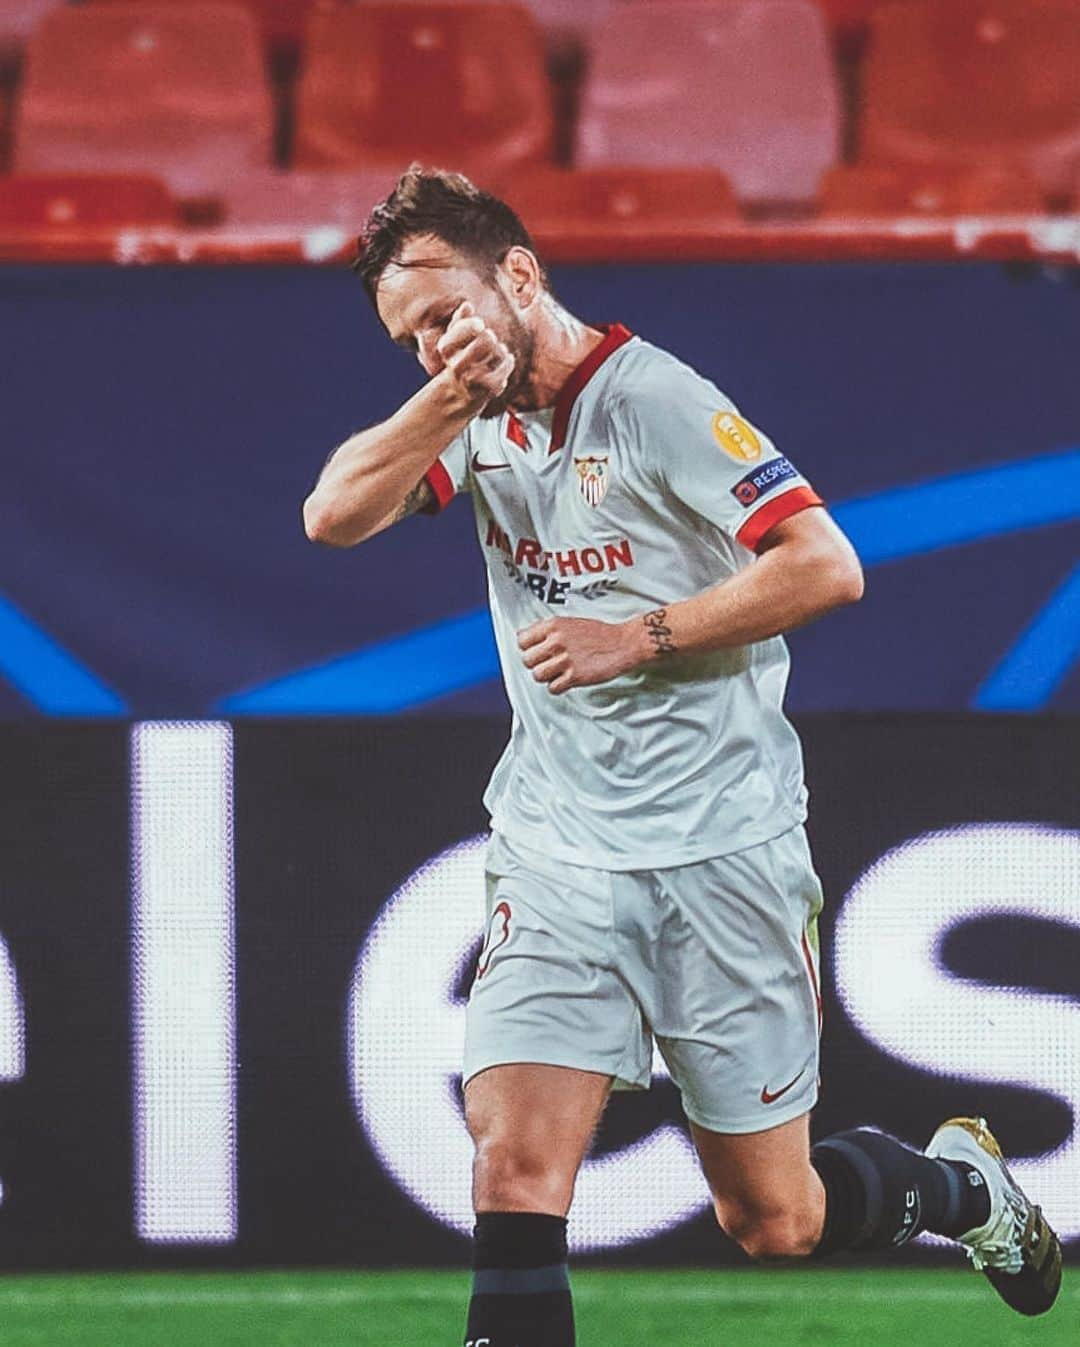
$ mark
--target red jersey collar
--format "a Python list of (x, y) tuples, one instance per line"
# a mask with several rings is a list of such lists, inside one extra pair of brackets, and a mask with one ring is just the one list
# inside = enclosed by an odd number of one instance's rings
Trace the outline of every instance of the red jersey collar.
[(549, 453), (553, 453), (561, 448), (565, 440), (570, 414), (576, 399), (594, 373), (607, 358), (633, 336), (632, 332), (620, 323), (600, 326), (606, 335), (569, 376), (561, 389), (555, 402)]

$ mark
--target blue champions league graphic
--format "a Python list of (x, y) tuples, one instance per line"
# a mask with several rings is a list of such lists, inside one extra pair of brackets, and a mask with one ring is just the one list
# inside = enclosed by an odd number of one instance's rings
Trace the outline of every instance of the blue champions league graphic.
[[(345, 271), (308, 268), (4, 268), (0, 288), (18, 341), (5, 352), (5, 491), (0, 494), (0, 716), (161, 717), (499, 711), (504, 705), (485, 602), (485, 576), (469, 505), (458, 501), (436, 520), (414, 519), (352, 552), (325, 551), (304, 539), (298, 509), (328, 450), (357, 427), (386, 415), (418, 385), (419, 367), (387, 342), (356, 283)], [(564, 302), (588, 319), (617, 319), (709, 374), (825, 497), (869, 569), (865, 601), (793, 636), (792, 710), (1080, 710), (1080, 391), (1071, 354), (1080, 348), (1080, 296), (1048, 278), (1017, 280), (992, 264), (837, 264), (556, 267), (553, 281)]]

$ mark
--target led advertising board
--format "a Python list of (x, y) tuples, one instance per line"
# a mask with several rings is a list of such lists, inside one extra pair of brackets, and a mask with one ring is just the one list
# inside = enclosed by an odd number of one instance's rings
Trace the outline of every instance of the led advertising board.
[[(460, 1061), (465, 997), (484, 938), (482, 784), (505, 734), (496, 720), (444, 718), (427, 722), (162, 722), (2, 727), (0, 874), (0, 1247), (7, 1266), (335, 1263), (380, 1265), (461, 1262), (469, 1229), (469, 1142), (461, 1112)], [(828, 716), (802, 722), (813, 801), (812, 840), (829, 901), (822, 929), (825, 1003), (823, 1086), (815, 1132), (870, 1122), (919, 1143), (945, 1115), (976, 1111), (991, 1117), (1024, 1182), (1067, 1239), (1080, 1239), (1080, 959), (1080, 723), (1065, 719)], [(614, 1098), (579, 1181), (570, 1234), (577, 1253), (610, 1262), (715, 1262), (735, 1255), (716, 1231), (673, 1088), (658, 1057), (650, 1093)]]

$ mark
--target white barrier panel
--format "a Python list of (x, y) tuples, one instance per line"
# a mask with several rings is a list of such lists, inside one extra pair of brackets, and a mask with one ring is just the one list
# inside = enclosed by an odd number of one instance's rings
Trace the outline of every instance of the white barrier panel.
[(228, 725), (213, 723), (145, 723), (132, 731), (132, 990), (133, 1002), (136, 1224), (140, 1238), (153, 1243), (223, 1243), (237, 1236), (232, 773), (232, 735)]
[[(25, 1071), (25, 1042), (26, 1034), (24, 1009), (14, 965), (5, 941), (0, 936), (0, 1082), (9, 1082), (21, 1079)], [(0, 1178), (0, 1203), (4, 1196), (3, 1182)]]
[(15, 968), (5, 941), (0, 936), (0, 1081), (8, 1082), (20, 1079), (25, 1072), (25, 1016)]

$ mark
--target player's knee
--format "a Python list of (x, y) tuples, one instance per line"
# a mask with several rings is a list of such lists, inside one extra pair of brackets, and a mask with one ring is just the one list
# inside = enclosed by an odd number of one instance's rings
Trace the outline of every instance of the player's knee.
[(727, 1234), (736, 1241), (752, 1259), (764, 1261), (803, 1258), (813, 1252), (819, 1237), (818, 1223), (813, 1212), (794, 1205), (761, 1209), (748, 1206), (718, 1205), (717, 1216), (720, 1224)]
[(573, 1176), (565, 1175), (556, 1159), (523, 1138), (499, 1136), (478, 1139), (474, 1163), (474, 1189), (476, 1210), (529, 1210), (554, 1212), (568, 1205), (568, 1190), (572, 1188)]

